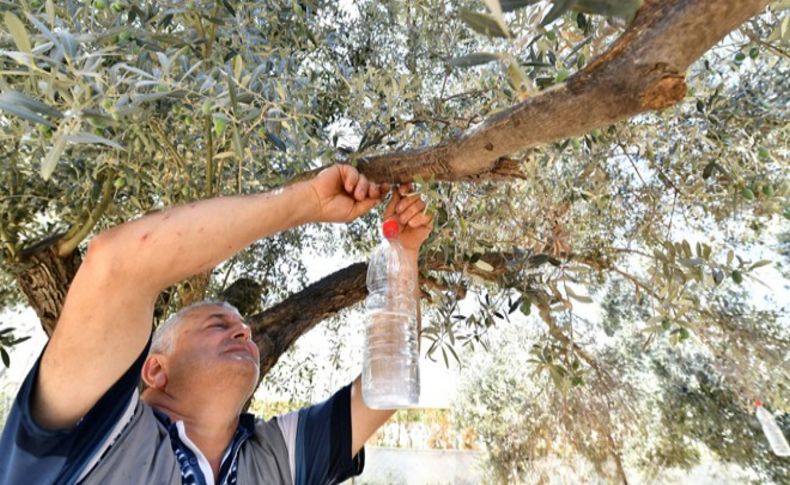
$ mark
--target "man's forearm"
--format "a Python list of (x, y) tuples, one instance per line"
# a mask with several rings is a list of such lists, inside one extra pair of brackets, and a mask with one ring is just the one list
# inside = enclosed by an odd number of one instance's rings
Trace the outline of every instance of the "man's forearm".
[(123, 224), (97, 236), (91, 245), (93, 250), (110, 258), (114, 270), (133, 279), (155, 293), (194, 274), (209, 270), (259, 239), (313, 220), (317, 212), (315, 195), (306, 181), (267, 193), (244, 196), (220, 197), (196, 202), (145, 216), (137, 220)]

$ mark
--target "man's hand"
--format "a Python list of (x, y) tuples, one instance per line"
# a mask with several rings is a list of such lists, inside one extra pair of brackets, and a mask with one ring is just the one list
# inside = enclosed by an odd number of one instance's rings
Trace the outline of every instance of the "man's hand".
[(410, 183), (401, 186), (394, 191), (391, 199), (385, 209), (383, 216), (383, 220), (395, 219), (399, 222), (401, 230), (400, 235), (401, 245), (408, 251), (414, 254), (418, 253), (421, 245), (426, 240), (432, 229), (433, 225), (432, 217), (424, 212), (426, 205), (419, 195), (402, 196), (413, 190)]
[(317, 206), (316, 222), (349, 222), (366, 213), (381, 202), (381, 194), (389, 189), (387, 184), (381, 185), (371, 182), (350, 165), (336, 164), (320, 172), (315, 178), (308, 182), (314, 193)]

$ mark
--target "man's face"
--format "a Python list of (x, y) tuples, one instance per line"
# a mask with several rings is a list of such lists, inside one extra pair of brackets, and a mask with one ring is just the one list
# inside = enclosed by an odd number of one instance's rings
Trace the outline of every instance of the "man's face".
[(186, 383), (196, 380), (205, 385), (211, 383), (234, 387), (241, 386), (251, 394), (257, 383), (259, 373), (260, 357), (258, 347), (251, 341), (251, 331), (238, 312), (222, 306), (211, 305), (198, 308), (187, 315), (186, 320), (178, 329), (173, 350), (168, 357), (168, 368), (169, 380), (172, 385), (179, 381)]

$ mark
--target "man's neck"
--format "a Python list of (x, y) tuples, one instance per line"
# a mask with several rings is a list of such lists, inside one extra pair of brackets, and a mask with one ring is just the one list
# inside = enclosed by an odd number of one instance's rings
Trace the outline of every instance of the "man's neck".
[(194, 400), (186, 404), (163, 391), (158, 389), (148, 389), (143, 393), (142, 398), (146, 403), (163, 412), (174, 422), (183, 421), (187, 436), (198, 448), (208, 461), (211, 467), (216, 482), (224, 454), (238, 428), (239, 418), (238, 410), (231, 404), (214, 400), (199, 403)]

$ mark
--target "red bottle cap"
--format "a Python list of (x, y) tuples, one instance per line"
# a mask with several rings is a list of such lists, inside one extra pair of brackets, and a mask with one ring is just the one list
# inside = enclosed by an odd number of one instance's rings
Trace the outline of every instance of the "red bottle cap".
[(384, 222), (382, 227), (383, 231), (384, 237), (388, 239), (393, 238), (398, 236), (399, 232), (399, 225), (396, 219), (391, 219)]
[(754, 406), (757, 407), (762, 407), (763, 405), (762, 401), (758, 400), (757, 399), (754, 403)]

